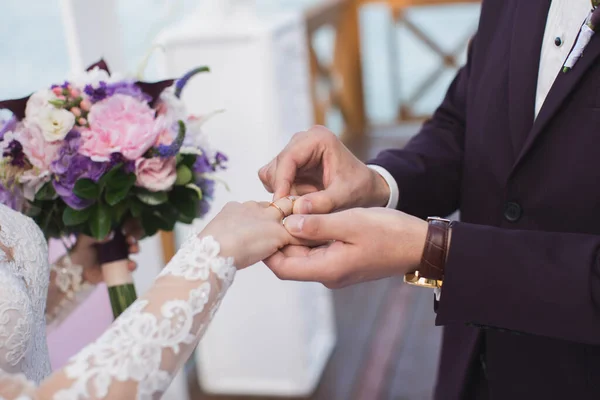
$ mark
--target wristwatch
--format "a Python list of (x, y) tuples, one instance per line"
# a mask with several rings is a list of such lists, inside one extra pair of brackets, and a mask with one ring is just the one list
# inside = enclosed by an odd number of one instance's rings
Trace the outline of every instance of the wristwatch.
[(452, 221), (437, 217), (429, 217), (427, 220), (428, 224), (428, 228), (425, 245), (420, 264), (418, 269), (405, 275), (404, 281), (409, 284), (429, 288), (440, 289), (443, 283), (445, 266), (449, 245), (449, 237)]

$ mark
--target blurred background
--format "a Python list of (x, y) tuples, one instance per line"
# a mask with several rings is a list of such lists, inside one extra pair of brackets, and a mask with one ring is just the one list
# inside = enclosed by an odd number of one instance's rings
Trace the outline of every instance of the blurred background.
[[(107, 57), (113, 68), (135, 74), (155, 42), (164, 46), (152, 53), (143, 72), (145, 80), (160, 79), (186, 69), (183, 64), (204, 60), (217, 73), (204, 79), (204, 98), (192, 94), (185, 100), (196, 107), (227, 108), (230, 115), (218, 117), (232, 122), (250, 108), (250, 91), (265, 102), (285, 103), (298, 120), (291, 124), (284, 109), (266, 106), (251, 111), (257, 119), (242, 131), (227, 121), (206, 127), (219, 134), (218, 144), (232, 159), (231, 175), (226, 178), (233, 191), (222, 195), (223, 201), (252, 195), (253, 190), (235, 191), (235, 181), (245, 179), (241, 171), (251, 169), (252, 185), (259, 185), (254, 170), (280, 149), (294, 132), (316, 123), (326, 125), (341, 137), (357, 156), (366, 160), (382, 149), (403, 146), (440, 102), (457, 68), (464, 62), (466, 46), (478, 23), (479, 1), (425, 0), (220, 0), (207, 8), (208, 0), (0, 0), (0, 98), (21, 97), (44, 86), (63, 81), (68, 75), (100, 57)], [(414, 400), (431, 398), (439, 353), (440, 329), (435, 327), (431, 292), (404, 286), (400, 278), (374, 282), (325, 294), (275, 282), (263, 272), (245, 276), (200, 349), (165, 399), (214, 399), (277, 398)], [(84, 305), (49, 338), (54, 367), (63, 365), (68, 357), (99, 335), (111, 321), (104, 288), (100, 287)], [(136, 281), (142, 292), (177, 247), (178, 238), (170, 234), (144, 242)], [(252, 87), (234, 79), (253, 67), (236, 70), (238, 51), (251, 60), (257, 71), (272, 71), (256, 77)], [(269, 295), (255, 308), (266, 309), (265, 315), (241, 309), (257, 284)], [(282, 340), (262, 350), (262, 360), (248, 348), (259, 348), (266, 317), (271, 322), (267, 328)], [(235, 135), (265, 135), (264, 141), (274, 147), (268, 152), (256, 151), (256, 161), (246, 155), (263, 143), (258, 139), (246, 144), (237, 141)], [(312, 364), (301, 355), (311, 351), (311, 328), (327, 337)], [(269, 359), (270, 352), (286, 354), (286, 347), (295, 348), (283, 366)], [(250, 335), (236, 335), (231, 331), (243, 313)], [(270, 309), (281, 290), (296, 300)], [(282, 54), (277, 39), (286, 36), (285, 49), (297, 49), (293, 59)], [(319, 295), (318, 310), (307, 304)], [(275, 89), (271, 98), (262, 92), (262, 87)], [(261, 362), (266, 364), (249, 375), (243, 375)], [(229, 1), (230, 10), (215, 10)], [(240, 94), (234, 103), (226, 93)], [(61, 248), (54, 246), (52, 257), (60, 254)], [(284, 87), (290, 79), (300, 86)], [(226, 58), (218, 51), (231, 48)], [(285, 329), (303, 333), (290, 336)], [(268, 130), (280, 135), (276, 142)], [(284, 78), (271, 82), (273, 74)], [(244, 39), (232, 44), (231, 37)], [(257, 335), (256, 343), (247, 337)]]

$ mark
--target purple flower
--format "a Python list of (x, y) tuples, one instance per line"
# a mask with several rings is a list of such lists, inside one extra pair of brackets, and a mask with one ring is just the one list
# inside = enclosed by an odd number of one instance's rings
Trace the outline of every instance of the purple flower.
[(224, 169), (227, 167), (223, 164), (229, 159), (223, 153), (217, 152), (213, 162), (208, 158), (205, 151), (202, 151), (202, 154), (197, 157), (193, 167), (196, 179), (195, 184), (201, 189), (203, 196), (200, 202), (198, 210), (198, 217), (201, 217), (205, 215), (209, 212), (215, 189), (215, 181), (206, 175), (215, 172), (219, 169)]
[(3, 156), (6, 157), (10, 157), (11, 161), (10, 162), (11, 165), (19, 167), (25, 167), (25, 155), (23, 151), (23, 148), (20, 142), (16, 141), (12, 141), (7, 148)]
[(141, 90), (142, 89), (133, 82), (126, 81), (108, 84), (102, 80), (97, 88), (90, 85), (85, 85), (84, 91), (90, 98), (93, 103), (98, 102), (106, 98), (117, 94), (121, 94), (130, 96), (145, 102), (149, 102), (153, 99)]
[(197, 157), (193, 167), (193, 171), (198, 174), (202, 174), (207, 173), (214, 172), (214, 169), (212, 165), (205, 152), (201, 152), (203, 153)]
[(202, 177), (197, 180), (196, 185), (201, 189), (203, 196), (198, 207), (197, 216), (201, 217), (205, 215), (209, 212), (212, 199), (214, 195), (215, 184), (214, 180)]
[(201, 67), (194, 69), (187, 73), (181, 78), (176, 81), (175, 86), (175, 97), (180, 98), (183, 89), (187, 84), (190, 79), (194, 76), (199, 73), (205, 72), (209, 72), (211, 70), (207, 67)]
[(218, 170), (223, 170), (227, 168), (225, 164), (228, 160), (228, 157), (221, 152), (217, 152), (215, 156), (215, 160), (213, 162), (207, 157), (206, 152), (202, 150), (202, 154), (197, 157), (195, 163), (193, 167), (193, 171), (198, 174), (201, 174), (215, 172)]
[(179, 120), (176, 125), (178, 129), (178, 134), (171, 144), (167, 145), (161, 144), (149, 150), (147, 156), (152, 157), (157, 156), (164, 159), (169, 158), (175, 157), (179, 152), (183, 144), (185, 139), (186, 127), (183, 121)]
[(22, 199), (23, 197), (18, 188), (15, 184), (13, 190), (9, 189), (0, 182), (0, 203), (5, 205), (15, 210), (21, 211), (22, 207)]
[(55, 175), (53, 185), (57, 193), (65, 202), (70, 207), (76, 209), (82, 209), (87, 207), (94, 203), (94, 201), (81, 199), (74, 194), (73, 191), (76, 181), (83, 178), (90, 179), (97, 182), (108, 169), (109, 163), (95, 162), (78, 152), (81, 140), (79, 132), (71, 131), (65, 139), (65, 143), (59, 151), (57, 160), (52, 163), (51, 170)]
[(134, 173), (135, 171), (135, 161), (129, 160), (125, 158), (122, 154), (118, 153), (112, 153), (111, 156), (111, 160), (109, 164), (109, 168), (107, 169), (110, 169), (118, 164), (123, 164), (123, 168), (125, 173)]
[(224, 154), (220, 152), (217, 152), (215, 159), (216, 167), (220, 168), (221, 169), (226, 169), (226, 167), (224, 164), (228, 161), (228, 157)]
[(55, 84), (51, 85), (51, 89), (58, 88), (67, 89), (69, 87), (70, 83), (68, 81), (64, 81), (63, 84), (59, 85)]

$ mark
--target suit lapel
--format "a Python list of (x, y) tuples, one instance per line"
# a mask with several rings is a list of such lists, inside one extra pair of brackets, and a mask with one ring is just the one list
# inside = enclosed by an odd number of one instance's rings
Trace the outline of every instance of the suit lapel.
[(526, 155), (531, 149), (536, 140), (553, 117), (559, 110), (562, 104), (576, 87), (587, 71), (597, 60), (600, 55), (600, 32), (593, 36), (587, 47), (585, 49), (583, 55), (578, 61), (572, 70), (567, 73), (559, 72), (543, 105), (524, 143), (513, 167), (513, 173)]
[(550, 4), (550, 0), (516, 0), (515, 10), (514, 25), (511, 41), (509, 68), (509, 120), (510, 134), (514, 158), (518, 155), (528, 134), (533, 126), (535, 111), (535, 101), (542, 42)]

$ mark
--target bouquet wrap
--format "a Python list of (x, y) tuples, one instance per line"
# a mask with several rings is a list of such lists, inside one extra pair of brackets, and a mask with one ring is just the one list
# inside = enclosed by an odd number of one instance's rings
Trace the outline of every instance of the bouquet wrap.
[(97, 245), (98, 255), (98, 261), (101, 266), (105, 282), (108, 289), (110, 302), (114, 317), (118, 317), (130, 305), (136, 300), (137, 296), (131, 272), (128, 267), (128, 245), (121, 229), (117, 229), (109, 241)]

